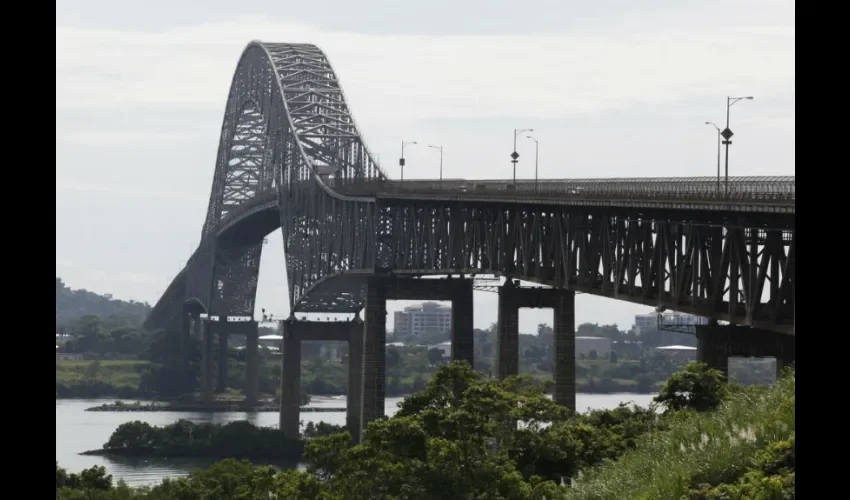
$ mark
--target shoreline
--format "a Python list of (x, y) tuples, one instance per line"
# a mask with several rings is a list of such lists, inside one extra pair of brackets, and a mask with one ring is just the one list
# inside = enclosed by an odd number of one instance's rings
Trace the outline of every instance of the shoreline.
[[(121, 404), (117, 405), (113, 403), (88, 408), (84, 411), (99, 412), (201, 412), (207, 413), (212, 412), (279, 412), (281, 407), (277, 404), (262, 404), (254, 406), (246, 406), (240, 403), (205, 405), (200, 403), (194, 404), (182, 404), (175, 406), (164, 404), (149, 404), (145, 405)], [(300, 407), (301, 412), (329, 413), (334, 412), (346, 412), (346, 407)]]
[[(140, 404), (127, 398), (123, 402), (117, 401), (90, 407), (83, 410), (89, 412), (135, 412), (214, 413), (241, 412), (271, 413), (280, 411), (279, 403), (261, 403), (254, 406), (247, 406), (241, 401), (218, 401), (208, 405), (198, 402), (180, 402), (172, 403), (165, 401), (147, 401)], [(317, 407), (300, 407), (300, 413), (333, 413), (346, 412), (348, 408), (343, 404), (339, 406)], [(619, 394), (625, 396), (655, 396), (658, 392), (646, 393), (624, 392), (587, 393), (579, 392), (578, 394), (597, 396)], [(110, 398), (56, 398), (57, 401), (93, 400)], [(337, 401), (334, 396), (319, 396), (316, 398), (328, 402)], [(404, 398), (406, 395), (387, 397)]]
[(274, 456), (266, 456), (262, 454), (255, 455), (251, 454), (238, 454), (218, 453), (202, 454), (179, 452), (173, 453), (153, 448), (137, 448), (95, 449), (81, 452), (77, 455), (84, 456), (118, 457), (135, 458), (158, 458), (162, 459), (183, 458), (222, 460), (227, 458), (244, 459), (253, 461), (268, 460), (273, 460), (294, 463), (299, 463), (305, 446), (305, 440), (300, 439), (291, 441), (292, 446), (288, 448), (283, 454)]

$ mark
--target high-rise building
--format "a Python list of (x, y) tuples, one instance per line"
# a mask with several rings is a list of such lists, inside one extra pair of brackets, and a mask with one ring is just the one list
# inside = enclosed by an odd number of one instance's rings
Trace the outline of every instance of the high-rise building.
[(402, 311), (398, 311), (394, 313), (394, 333), (398, 335), (418, 335), (422, 333), (438, 333), (451, 331), (451, 307), (442, 305), (432, 302), (427, 302), (407, 307)]

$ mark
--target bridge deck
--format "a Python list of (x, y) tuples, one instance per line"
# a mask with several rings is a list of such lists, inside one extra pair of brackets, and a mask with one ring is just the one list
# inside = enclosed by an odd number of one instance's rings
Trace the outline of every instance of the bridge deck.
[[(398, 274), (494, 273), (644, 303), (675, 305), (686, 302), (708, 313), (724, 312), (750, 324), (764, 317), (777, 324), (793, 321), (795, 177), (566, 179), (474, 180), (468, 179), (390, 180), (364, 143), (335, 74), (323, 52), (315, 45), (254, 42), (249, 43), (238, 62), (226, 106), (210, 199), (199, 246), (156, 305), (146, 324), (185, 330), (187, 311), (250, 316), (254, 310), (263, 237), (278, 228), (283, 228), (291, 306), (296, 311), (347, 312), (362, 307), (366, 297), (365, 280), (377, 271)], [(761, 306), (751, 299), (768, 287), (771, 299)]]
[(335, 189), (342, 194), (354, 196), (464, 202), (491, 202), (511, 204), (538, 204), (568, 206), (708, 210), (718, 211), (795, 213), (795, 176), (785, 177), (731, 177), (727, 186), (724, 182), (718, 183), (716, 178), (634, 178), (612, 179), (573, 179), (509, 180), (470, 180), (464, 179), (384, 181), (348, 185)]

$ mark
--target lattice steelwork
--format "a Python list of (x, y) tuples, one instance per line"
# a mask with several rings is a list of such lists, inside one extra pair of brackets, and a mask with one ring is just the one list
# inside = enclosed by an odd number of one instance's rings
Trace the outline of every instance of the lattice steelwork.
[(300, 312), (353, 312), (363, 307), (365, 277), (378, 271), (409, 274), (492, 273), (652, 305), (785, 331), (793, 324), (795, 177), (742, 177), (719, 183), (716, 178), (656, 178), (517, 181), (455, 179), (391, 182), (369, 154), (344, 99), (338, 80), (325, 55), (314, 45), (252, 42), (244, 51), (235, 72), (225, 110), (210, 199), (199, 247), (160, 299), (146, 323), (149, 328), (176, 327), (186, 306), (221, 316), (252, 316), (264, 236), (282, 227), (292, 310)]
[[(325, 276), (351, 269), (372, 268), (371, 220), (372, 200), (339, 195), (332, 188), (356, 182), (367, 182), (384, 177), (363, 144), (334, 73), (325, 55), (312, 44), (272, 44), (253, 42), (245, 49), (235, 73), (227, 102), (209, 205), (200, 247), (160, 301), (148, 321), (151, 326), (163, 326), (177, 317), (185, 301), (194, 301), (208, 311), (223, 315), (252, 315), (264, 235), (278, 227), (283, 228), (290, 296), (293, 306), (328, 311), (352, 311), (361, 301), (357, 288), (346, 294), (332, 296), (304, 293)], [(271, 208), (280, 215), (272, 224), (263, 216)], [(272, 195), (276, 206), (268, 206)]]
[(380, 233), (377, 265), (399, 272), (412, 271), (419, 274), (442, 273), (489, 273), (654, 306), (792, 334), (794, 325), (795, 219), (784, 214), (698, 212), (665, 210), (645, 211), (604, 209), (492, 203), (455, 203), (379, 198)]

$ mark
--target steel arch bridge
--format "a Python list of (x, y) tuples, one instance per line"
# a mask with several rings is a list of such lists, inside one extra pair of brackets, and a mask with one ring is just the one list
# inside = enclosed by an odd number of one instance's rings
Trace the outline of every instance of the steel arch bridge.
[(291, 312), (351, 313), (363, 308), (367, 277), (381, 272), (418, 276), (429, 274), (496, 274), (656, 306), (793, 333), (795, 221), (795, 177), (740, 177), (721, 184), (714, 178), (649, 178), (516, 181), (448, 179), (440, 181), (390, 181), (367, 148), (348, 107), (340, 83), (325, 54), (314, 45), (252, 42), (245, 48), (234, 74), (225, 110), (207, 214), (198, 248), (158, 301), (144, 325), (148, 328), (176, 328), (187, 309), (219, 316), (253, 316), (263, 241), (270, 232), (282, 228)]

